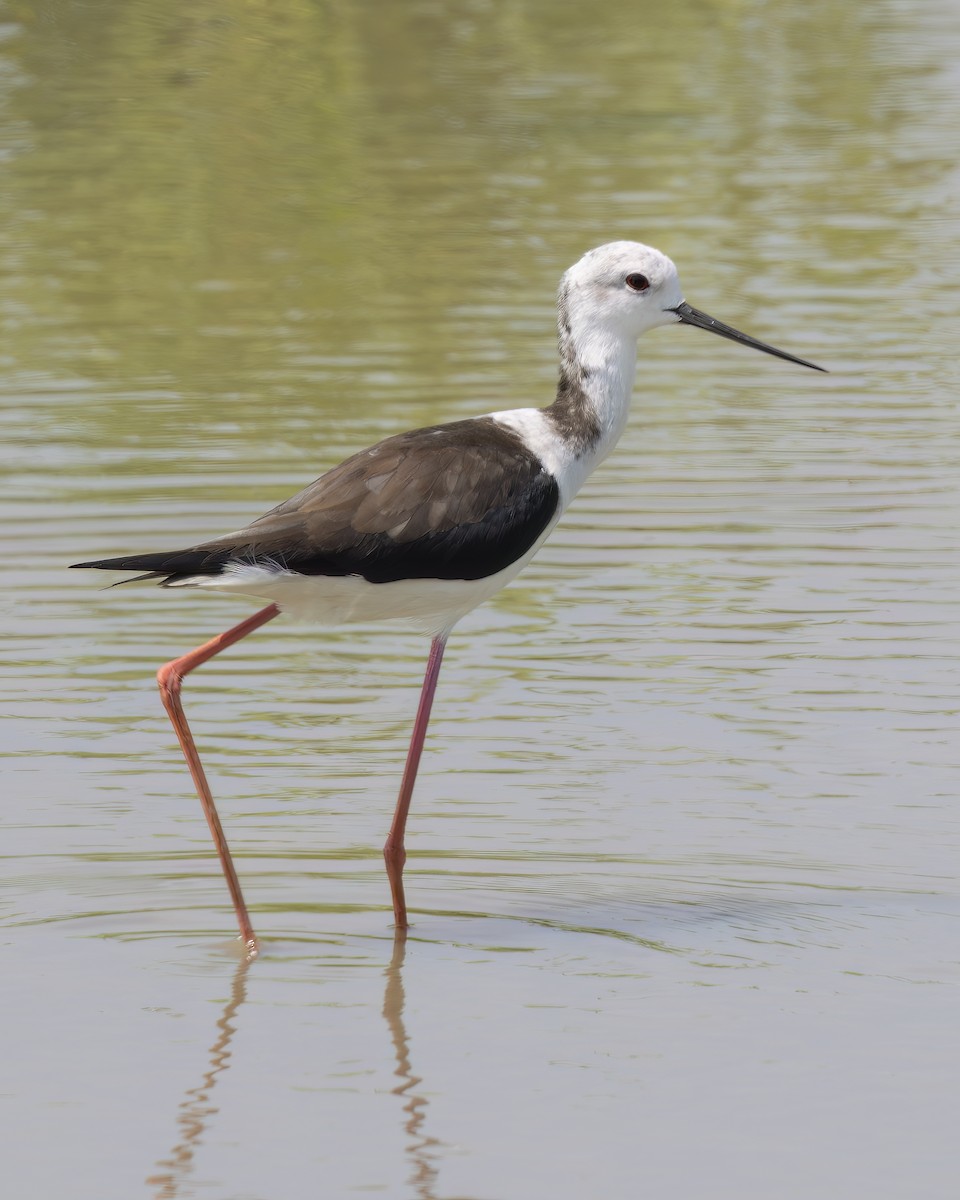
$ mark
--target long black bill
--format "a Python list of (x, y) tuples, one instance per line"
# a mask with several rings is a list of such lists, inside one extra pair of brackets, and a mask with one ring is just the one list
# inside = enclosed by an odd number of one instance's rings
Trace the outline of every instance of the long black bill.
[(742, 333), (694, 308), (685, 301), (674, 308), (667, 310), (676, 314), (682, 322), (708, 331), (779, 358), (819, 371), (827, 373), (825, 368), (782, 351)]

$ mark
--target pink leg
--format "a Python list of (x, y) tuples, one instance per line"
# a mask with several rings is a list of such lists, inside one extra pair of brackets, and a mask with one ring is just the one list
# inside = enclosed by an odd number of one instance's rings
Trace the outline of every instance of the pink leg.
[(279, 607), (271, 604), (231, 629), (184, 655), (165, 664), (157, 673), (162, 700), (177, 736), (191, 774), (207, 820), (227, 883), (239, 923), (241, 937), (250, 955), (255, 955), (258, 947), (233, 862), (195, 744), (180, 701), (180, 694), (183, 678), (193, 670), (223, 650), (237, 642), (279, 614)]
[(446, 635), (433, 638), (397, 803), (393, 820), (383, 853), (391, 889), (396, 927), (406, 930), (408, 923), (402, 876), (406, 855), (404, 844), (405, 827), (445, 647)]

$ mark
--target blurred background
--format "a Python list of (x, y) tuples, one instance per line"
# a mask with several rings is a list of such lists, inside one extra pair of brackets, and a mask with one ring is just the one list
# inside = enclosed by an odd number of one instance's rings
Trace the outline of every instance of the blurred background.
[[(579, 2), (564, 0), (174, 0), (0, 3), (0, 427), (2, 871), (4, 1172), (17, 1195), (128, 1200), (132, 1196), (305, 1200), (318, 1194), (492, 1200), (654, 1196), (946, 1198), (955, 1194), (958, 778), (960, 424), (956, 383), (960, 9), (946, 0)], [(190, 679), (185, 699), (265, 951), (248, 970), (232, 950), (233, 916), (191, 785), (155, 692), (155, 667), (241, 619), (254, 603), (105, 585), (70, 562), (183, 545), (239, 527), (372, 440), (416, 425), (551, 400), (556, 375), (554, 293), (561, 272), (591, 246), (623, 237), (649, 242), (674, 257), (691, 304), (832, 371), (823, 377), (686, 329), (657, 330), (642, 341), (631, 426), (530, 569), (452, 637), (407, 836), (411, 939), (394, 946), (381, 853), (428, 647), (407, 629), (319, 630), (275, 622)]]

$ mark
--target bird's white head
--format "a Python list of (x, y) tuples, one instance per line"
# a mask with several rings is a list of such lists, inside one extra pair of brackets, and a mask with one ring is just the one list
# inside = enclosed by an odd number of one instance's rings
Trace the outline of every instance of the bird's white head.
[(561, 331), (565, 320), (572, 326), (575, 336), (594, 330), (635, 339), (648, 330), (678, 321), (675, 310), (683, 301), (677, 270), (672, 260), (656, 249), (636, 242), (620, 241), (603, 245), (589, 251), (563, 275), (559, 292)]
[(619, 241), (602, 245), (588, 252), (562, 276), (558, 298), (558, 319), (562, 354), (566, 358), (608, 357), (615, 345), (632, 354), (635, 340), (647, 331), (663, 325), (680, 323), (700, 328), (783, 359), (818, 370), (824, 369), (752, 338), (692, 307), (684, 301), (676, 268), (672, 260), (658, 250), (637, 242)]

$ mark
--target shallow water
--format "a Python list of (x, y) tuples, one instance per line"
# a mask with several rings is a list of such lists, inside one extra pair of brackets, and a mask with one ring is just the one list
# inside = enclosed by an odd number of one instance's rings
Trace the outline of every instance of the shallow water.
[[(956, 140), (960, 15), (946, 3), (619, 6), (552, 3), (153, 5), (133, 3), (9, 5), (0, 50), (0, 188), (3, 652), (3, 1131), (5, 1180), (22, 1197), (219, 1197), (237, 1200), (361, 1195), (480, 1200), (606, 1197), (952, 1198), (956, 1191), (960, 622), (960, 431), (955, 360)], [(103, 584), (66, 563), (181, 544), (237, 527), (376, 437), (420, 424), (550, 398), (554, 367), (552, 297), (560, 272), (587, 247), (618, 236), (647, 239), (676, 258), (691, 303), (832, 370), (818, 376), (689, 330), (660, 330), (643, 340), (634, 415), (623, 440), (527, 572), (452, 637), (408, 832), (409, 940), (394, 944), (380, 849), (389, 823), (427, 646), (404, 629), (318, 631), (274, 622), (190, 679), (185, 697), (265, 950), (250, 967), (236, 957), (229, 900), (152, 679), (156, 666), (250, 612), (245, 603)]]

